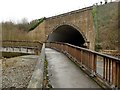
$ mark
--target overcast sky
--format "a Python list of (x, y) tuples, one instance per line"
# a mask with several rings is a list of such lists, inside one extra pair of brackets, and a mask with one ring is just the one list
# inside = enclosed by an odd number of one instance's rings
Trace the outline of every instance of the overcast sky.
[[(103, 1), (104, 3), (104, 0), (0, 0), (0, 22), (3, 21), (7, 21), (11, 20), (17, 22), (18, 22), (23, 18), (27, 18), (28, 21), (35, 20), (33, 19), (38, 19), (42, 17), (49, 17), (64, 13), (75, 10), (90, 6), (96, 3), (100, 3), (100, 1)], [(110, 2), (111, 0), (107, 0)], [(115, 1), (113, 0), (111, 1)]]

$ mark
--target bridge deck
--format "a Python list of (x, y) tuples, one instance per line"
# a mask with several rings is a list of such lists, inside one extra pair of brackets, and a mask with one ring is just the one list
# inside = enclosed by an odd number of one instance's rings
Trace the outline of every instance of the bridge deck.
[(47, 48), (45, 49), (46, 53), (46, 58), (48, 61), (48, 71), (49, 75), (50, 83), (54, 88), (100, 88), (99, 85), (98, 85), (88, 76), (79, 69), (81, 68), (77, 67), (71, 60), (70, 61), (68, 57), (61, 53), (49, 48)]

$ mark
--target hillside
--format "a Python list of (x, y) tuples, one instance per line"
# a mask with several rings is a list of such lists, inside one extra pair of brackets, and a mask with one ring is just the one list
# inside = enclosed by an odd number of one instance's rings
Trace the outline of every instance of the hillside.
[(3, 23), (2, 24), (2, 40), (29, 40), (29, 37), (27, 37), (27, 31), (25, 30), (26, 28), (22, 26), (27, 26), (23, 24), (24, 25), (20, 24), (15, 24), (11, 22), (5, 22)]
[(118, 18), (119, 20), (118, 15), (118, 4), (117, 2), (114, 2), (110, 3), (98, 6), (95, 6), (93, 10), (94, 11), (93, 15), (94, 17), (96, 37), (96, 45), (97, 49), (118, 49), (118, 32), (119, 34), (118, 29)]
[(29, 37), (28, 32), (34, 30), (39, 24), (43, 22), (45, 18), (40, 18), (42, 19), (33, 20), (33, 22), (27, 23), (29, 22), (25, 22), (16, 24), (10, 21), (8, 22), (2, 22), (2, 40), (31, 40), (30, 35)]

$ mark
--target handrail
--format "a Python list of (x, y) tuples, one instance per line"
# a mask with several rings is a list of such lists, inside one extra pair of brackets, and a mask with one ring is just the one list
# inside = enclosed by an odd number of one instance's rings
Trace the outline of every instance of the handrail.
[(66, 45), (79, 49), (88, 51), (92, 53), (97, 54), (101, 56), (107, 57), (113, 59), (120, 61), (120, 58), (115, 57), (105, 54), (98, 52), (85, 48), (73, 45), (68, 43), (56, 42), (45, 42), (48, 43), (53, 43)]
[(84, 67), (87, 72), (89, 72), (90, 75), (95, 76), (98, 81), (103, 83), (105, 86), (112, 87), (120, 88), (120, 59), (109, 55), (98, 53), (100, 52), (97, 52), (84, 48), (72, 45), (67, 43), (57, 42), (46, 42), (46, 46), (57, 50), (62, 52), (66, 54), (68, 57), (73, 59), (74, 61), (75, 62), (80, 66)]
[(94, 51), (93, 51), (89, 49), (84, 48), (76, 46), (66, 43), (65, 44), (70, 46), (73, 47), (77, 48), (78, 49), (85, 50), (98, 55), (101, 56), (106, 57), (112, 59), (119, 60), (120, 62), (120, 59), (106, 54), (101, 53)]

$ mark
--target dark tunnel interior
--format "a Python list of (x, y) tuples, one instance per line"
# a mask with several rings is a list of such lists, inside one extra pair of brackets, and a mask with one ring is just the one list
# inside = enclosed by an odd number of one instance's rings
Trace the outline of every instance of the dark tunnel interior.
[(84, 45), (83, 44), (85, 43), (85, 41), (83, 37), (78, 30), (77, 31), (74, 27), (67, 25), (63, 25), (59, 27), (50, 34), (48, 38), (48, 42), (61, 42), (68, 43), (73, 45), (80, 46), (80, 47)]

